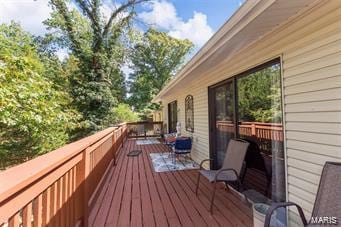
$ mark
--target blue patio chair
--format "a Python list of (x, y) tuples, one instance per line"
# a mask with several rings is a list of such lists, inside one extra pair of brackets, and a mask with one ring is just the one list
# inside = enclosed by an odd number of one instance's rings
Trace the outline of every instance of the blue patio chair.
[(191, 158), (192, 142), (192, 138), (190, 137), (180, 137), (176, 139), (174, 147), (174, 157), (173, 161), (175, 164), (176, 160), (176, 157), (180, 155), (184, 155), (186, 160), (188, 158), (192, 159)]
[(177, 133), (168, 133), (170, 134), (165, 134), (163, 135), (164, 141), (163, 143), (170, 149), (168, 149), (169, 153), (169, 158), (172, 155), (175, 144), (175, 140), (174, 143), (172, 140), (171, 142), (166, 139), (170, 137), (171, 137), (175, 138), (176, 134)]

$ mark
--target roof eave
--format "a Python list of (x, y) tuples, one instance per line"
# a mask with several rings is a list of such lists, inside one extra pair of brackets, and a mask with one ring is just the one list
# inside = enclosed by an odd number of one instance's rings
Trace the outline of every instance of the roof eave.
[(152, 100), (152, 102), (160, 102), (165, 93), (166, 93), (182, 79), (189, 74), (191, 70), (195, 68), (196, 65), (201, 58), (203, 56), (207, 53), (213, 48), (217, 41), (218, 41), (233, 27), (237, 25), (243, 17), (253, 9), (261, 0), (257, 0), (255, 1), (247, 1), (243, 3), (243, 4), (220, 28), (204, 45), (191, 59), (175, 76)]

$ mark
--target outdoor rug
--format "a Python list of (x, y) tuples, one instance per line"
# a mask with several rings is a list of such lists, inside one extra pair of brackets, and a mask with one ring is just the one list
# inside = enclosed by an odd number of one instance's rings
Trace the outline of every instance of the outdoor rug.
[(138, 139), (137, 141), (136, 139), (136, 144), (139, 145), (145, 145), (156, 144), (160, 144), (160, 142), (156, 139), (144, 139), (142, 140)]
[(174, 164), (172, 157), (168, 152), (163, 152), (165, 153), (150, 153), (150, 155), (153, 165), (155, 172), (162, 172), (173, 171), (191, 169), (199, 169), (199, 165), (193, 161), (189, 159), (184, 160), (184, 157), (180, 157), (180, 161), (178, 158)]

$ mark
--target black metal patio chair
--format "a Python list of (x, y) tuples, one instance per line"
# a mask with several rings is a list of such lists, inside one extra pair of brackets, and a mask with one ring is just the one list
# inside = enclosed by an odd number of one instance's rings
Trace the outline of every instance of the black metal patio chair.
[(136, 132), (137, 130), (136, 134), (137, 132), (137, 137), (140, 137), (141, 135), (145, 138), (143, 139), (147, 139), (147, 132), (144, 124), (139, 124), (138, 126), (137, 124), (137, 128)]
[(304, 226), (309, 226), (313, 227), (322, 226), (339, 226), (341, 223), (341, 201), (340, 197), (341, 193), (341, 163), (331, 162), (326, 162), (323, 168), (319, 185), (312, 213), (312, 218), (307, 221), (304, 215), (303, 210), (300, 206), (295, 203), (291, 202), (276, 203), (272, 204), (267, 213), (265, 220), (265, 227), (269, 227), (272, 215), (276, 209), (284, 207), (284, 208), (292, 206), (296, 207), (298, 211), (300, 217)]
[(222, 167), (218, 170), (207, 170), (203, 169), (204, 162), (212, 160), (213, 159), (207, 159), (202, 161), (200, 165), (200, 169), (198, 175), (196, 189), (196, 193), (197, 195), (200, 181), (200, 176), (202, 175), (210, 181), (208, 182), (214, 183), (210, 207), (210, 212), (212, 213), (217, 181), (218, 182), (237, 182), (238, 186), (238, 191), (242, 187), (240, 179), (240, 175), (244, 160), (249, 144), (247, 141), (239, 139), (232, 139), (229, 143), (227, 149)]

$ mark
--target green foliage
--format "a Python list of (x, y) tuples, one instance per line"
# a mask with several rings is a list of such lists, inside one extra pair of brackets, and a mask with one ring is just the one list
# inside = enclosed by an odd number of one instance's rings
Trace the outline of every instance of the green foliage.
[(130, 68), (134, 71), (130, 76), (130, 91), (131, 95), (128, 100), (131, 105), (135, 107), (137, 111), (142, 111), (147, 108), (152, 109), (156, 106), (149, 106), (154, 95), (158, 93), (172, 77), (183, 64), (187, 55), (193, 47), (193, 44), (188, 40), (180, 40), (171, 37), (164, 32), (160, 32), (153, 29), (150, 29), (142, 35), (136, 32), (133, 43), (133, 49), (130, 58), (132, 64)]
[(71, 100), (67, 93), (57, 88), (51, 80), (52, 75), (56, 76), (63, 74), (61, 67), (57, 63), (55, 67), (49, 68), (54, 64), (43, 64), (52, 60), (47, 57), (42, 60), (38, 53), (36, 43), (30, 35), (22, 30), (18, 24), (12, 23), (9, 25), (0, 25), (0, 131), (0, 165), (8, 165), (21, 162), (42, 153), (44, 153), (63, 145), (68, 141), (68, 133), (76, 126), (75, 122), (79, 116), (76, 112), (68, 107)]
[[(70, 0), (49, 0), (53, 10), (49, 19), (44, 22), (51, 32), (43, 37), (34, 37), (22, 30), (18, 24), (0, 25), (0, 166), (16, 164), (59, 147), (70, 141), (74, 140), (117, 123), (125, 121), (138, 121), (140, 118), (128, 104), (123, 104), (126, 100), (126, 81), (121, 69), (129, 57), (132, 64), (133, 73), (130, 78), (133, 82), (131, 84), (129, 103), (137, 110), (146, 115), (153, 109), (160, 108), (159, 104), (150, 104), (152, 98), (175, 73), (184, 62), (186, 54), (192, 49), (193, 45), (187, 40), (180, 40), (169, 37), (166, 33), (150, 30), (143, 34), (131, 33), (130, 25), (135, 15), (135, 5), (148, 0), (128, 0), (124, 2), (114, 3), (117, 7), (107, 19), (100, 11), (103, 0), (95, 0), (91, 1), (73, 0), (77, 7), (71, 7)], [(62, 62), (58, 58), (55, 51), (64, 47), (69, 53), (69, 57)]]
[(129, 0), (125, 3), (121, 3), (112, 13), (109, 18), (105, 18), (100, 11), (102, 1), (98, 0), (91, 1), (75, 0), (78, 9), (69, 9), (67, 0), (50, 0), (53, 10), (51, 18), (44, 22), (54, 32), (49, 35), (53, 36), (55, 43), (71, 50), (73, 55), (77, 60), (77, 69), (70, 79), (71, 89), (71, 93), (74, 99), (74, 106), (83, 114), (83, 125), (86, 127), (79, 130), (78, 138), (106, 127), (110, 124), (111, 115), (111, 111), (117, 104), (125, 99), (125, 79), (121, 69), (125, 59), (126, 46), (125, 35), (129, 27), (131, 21), (135, 14), (134, 7), (138, 4), (147, 0)]
[(116, 124), (118, 123), (127, 122), (135, 122), (140, 120), (136, 112), (133, 112), (128, 104), (121, 103), (116, 107), (113, 108), (112, 113), (112, 122)]
[(282, 121), (281, 100), (281, 95), (280, 66), (275, 64), (274, 66), (265, 68), (250, 75), (238, 79), (238, 110), (240, 114), (240, 119), (244, 121), (273, 122), (278, 123)]

